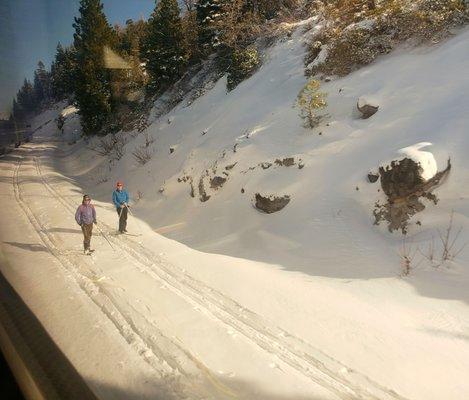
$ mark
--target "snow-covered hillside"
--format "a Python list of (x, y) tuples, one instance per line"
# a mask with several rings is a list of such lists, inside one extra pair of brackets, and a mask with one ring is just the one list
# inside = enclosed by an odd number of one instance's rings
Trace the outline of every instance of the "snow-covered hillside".
[[(458, 204), (448, 200), (464, 197), (467, 185), (464, 164), (466, 105), (467, 32), (462, 33), (447, 43), (384, 57), (372, 66), (358, 71), (345, 78), (322, 84), (321, 90), (327, 93), (329, 120), (313, 131), (303, 128), (295, 104), (296, 96), (305, 82), (303, 75), (304, 37), (300, 28), (293, 37), (268, 50), (260, 71), (231, 92), (226, 94), (224, 79), (220, 80), (214, 89), (188, 106), (184, 101), (170, 113), (153, 122), (147, 130), (154, 140), (152, 161), (140, 167), (131, 152), (145, 141), (143, 133), (127, 145), (125, 157), (110, 169), (107, 160), (96, 160), (90, 172), (98, 194), (104, 199), (113, 181), (123, 179), (135, 197), (139, 191), (143, 195), (135, 211), (154, 228), (159, 229), (167, 236), (201, 250), (278, 263), (311, 273), (334, 275), (333, 270), (346, 263), (352, 276), (360, 269), (380, 275), (375, 267), (369, 268), (375, 261), (373, 254), (361, 254), (359, 240), (371, 247), (382, 246), (378, 256), (400, 237), (389, 237), (384, 230), (371, 227), (371, 211), (375, 200), (380, 199), (377, 185), (367, 184), (366, 174), (385, 161), (395, 158), (399, 149), (423, 141), (433, 143), (431, 150), (441, 168), (451, 156), (454, 166), (451, 178), (438, 194), (443, 199), (438, 207), (430, 207), (418, 218), (424, 225), (413, 229), (412, 233), (431, 232), (437, 222), (444, 225), (452, 208), (459, 212)], [(256, 192), (264, 194), (291, 195), (291, 203), (278, 214), (268, 216), (258, 212), (251, 206)], [(364, 95), (373, 96), (380, 104), (380, 111), (369, 120), (361, 120), (355, 106), (358, 98)], [(396, 259), (393, 248), (386, 258), (386, 271), (396, 271)], [(228, 179), (221, 188), (211, 190), (209, 181), (214, 175)], [(210, 200), (200, 203), (198, 190), (201, 176)], [(295, 165), (286, 168), (274, 162), (293, 156)], [(195, 195), (192, 199), (189, 177), (193, 180)], [(333, 243), (342, 243), (334, 248)]]
[[(410, 399), (463, 399), (468, 396), (469, 346), (469, 250), (461, 252), (456, 259), (434, 268), (416, 247), (424, 252), (435, 238), (435, 255), (442, 251), (437, 232), (445, 230), (454, 209), (454, 233), (462, 227), (455, 249), (469, 241), (469, 169), (467, 165), (469, 110), (469, 30), (463, 30), (446, 42), (434, 46), (394, 52), (344, 78), (323, 82), (320, 90), (327, 93), (329, 117), (314, 131), (303, 127), (295, 101), (306, 80), (304, 76), (305, 26), (300, 24), (294, 34), (266, 50), (260, 71), (227, 94), (225, 79), (219, 80), (215, 87), (188, 105), (186, 99), (162, 118), (150, 117), (150, 126), (126, 143), (124, 156), (118, 161), (99, 156), (91, 148), (97, 144), (98, 138), (61, 148), (62, 157), (47, 161), (49, 167), (63, 172), (73, 181), (71, 189), (63, 187), (64, 195), (78, 203), (84, 189), (111, 215), (110, 196), (115, 180), (123, 180), (132, 195), (134, 213), (144, 226), (132, 225), (133, 230), (143, 229), (142, 244), (181, 268), (185, 272), (223, 293), (285, 331), (351, 368), (340, 372), (353, 381), (365, 377)], [(424, 141), (433, 145), (424, 149), (431, 152), (441, 170), (449, 157), (453, 166), (448, 180), (436, 191), (438, 206), (428, 202), (425, 210), (412, 218), (405, 245), (414, 253), (410, 275), (402, 278), (401, 256), (403, 235), (388, 232), (386, 226), (373, 226), (372, 212), (376, 201), (384, 199), (379, 183), (369, 184), (366, 175), (388, 161), (402, 156), (399, 150)], [(290, 196), (289, 205), (275, 214), (260, 213), (253, 205), (254, 194)], [(379, 103), (379, 111), (369, 119), (361, 119), (355, 104), (364, 95)], [(152, 160), (140, 166), (131, 153), (145, 142), (145, 133), (152, 137)], [(197, 349), (204, 337), (186, 333), (186, 340)], [(212, 354), (209, 362), (219, 366), (224, 356)]]

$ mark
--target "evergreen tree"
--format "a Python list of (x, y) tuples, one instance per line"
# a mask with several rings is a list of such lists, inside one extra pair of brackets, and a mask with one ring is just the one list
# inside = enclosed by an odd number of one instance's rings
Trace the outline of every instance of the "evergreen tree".
[(74, 91), (74, 76), (76, 68), (75, 55), (73, 46), (69, 48), (65, 48), (59, 43), (58, 43), (54, 60), (51, 65), (51, 95), (57, 100), (62, 100), (66, 97), (71, 95)]
[(141, 52), (142, 54), (142, 44), (146, 34), (147, 24), (143, 19), (136, 21), (129, 19), (126, 23), (125, 27), (117, 29), (118, 37), (118, 43), (117, 48), (120, 54), (128, 63), (130, 67), (130, 70), (126, 70), (125, 74), (119, 74), (126, 82), (127, 88), (139, 90), (145, 85), (146, 80), (146, 76), (142, 67)]
[(198, 39), (198, 32), (199, 28), (197, 20), (197, 13), (194, 6), (194, 9), (188, 9), (182, 17), (182, 23), (184, 34), (185, 46), (187, 53), (186, 52), (187, 59), (189, 64), (196, 62), (200, 59), (201, 54)]
[(33, 87), (35, 104), (35, 108), (38, 109), (44, 101), (50, 100), (51, 87), (50, 89), (50, 73), (46, 70), (43, 62), (39, 60), (38, 66), (34, 74), (34, 83)]
[(143, 20), (134, 21), (130, 19), (126, 21), (125, 28), (120, 31), (119, 39), (119, 43), (118, 47), (121, 53), (124, 53), (128, 56), (134, 58), (139, 58), (141, 46), (146, 33), (147, 23)]
[(196, 5), (196, 11), (198, 30), (198, 42), (200, 50), (203, 54), (208, 54), (214, 50), (219, 44), (217, 24), (220, 18), (222, 9), (222, 0), (200, 0)]
[(11, 119), (15, 121), (19, 121), (23, 119), (21, 107), (19, 105), (16, 99), (14, 99), (13, 102), (11, 117), (12, 117)]
[(30, 81), (25, 78), (24, 82), (22, 86), (18, 92), (16, 98), (18, 110), (17, 114), (19, 120), (23, 120), (27, 118), (35, 109), (35, 103), (33, 86)]
[(167, 87), (179, 79), (182, 75), (187, 64), (187, 53), (184, 44), (185, 44), (184, 33), (180, 16), (180, 12), (178, 4), (176, 0), (161, 0), (157, 5), (148, 22), (148, 30), (143, 45), (142, 57), (146, 63), (146, 69), (150, 76), (148, 87), (149, 91), (154, 93)]
[(98, 133), (102, 127), (112, 109), (112, 102), (110, 80), (110, 71), (105, 69), (104, 60), (104, 46), (112, 47), (115, 42), (115, 36), (103, 12), (103, 7), (100, 0), (80, 0), (79, 17), (75, 18), (74, 46), (76, 50), (76, 67), (75, 99), (80, 111), (83, 132), (87, 135)]

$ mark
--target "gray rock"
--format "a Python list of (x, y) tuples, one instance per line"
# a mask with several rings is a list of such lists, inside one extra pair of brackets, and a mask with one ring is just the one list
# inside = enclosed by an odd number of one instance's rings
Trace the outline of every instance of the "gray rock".
[(272, 195), (264, 196), (259, 193), (255, 193), (255, 206), (257, 209), (269, 214), (277, 212), (283, 209), (290, 201), (290, 196), (286, 195), (279, 197)]
[(367, 177), (369, 182), (372, 183), (376, 183), (379, 178), (379, 174), (376, 174), (371, 172), (369, 173), (368, 173)]
[(357, 103), (357, 109), (361, 112), (363, 120), (364, 119), (368, 119), (378, 111), (379, 107), (378, 105), (375, 105), (367, 103), (366, 100), (360, 99), (359, 99)]

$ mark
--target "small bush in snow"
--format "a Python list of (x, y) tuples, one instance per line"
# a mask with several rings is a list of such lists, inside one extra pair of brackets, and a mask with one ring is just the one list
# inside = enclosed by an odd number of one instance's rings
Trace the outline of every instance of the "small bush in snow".
[(245, 49), (238, 49), (233, 51), (231, 55), (231, 63), (228, 69), (227, 86), (228, 90), (232, 90), (241, 82), (253, 74), (258, 67), (260, 63), (259, 55), (257, 49), (252, 46)]
[(318, 80), (312, 79), (303, 87), (298, 96), (297, 103), (300, 108), (302, 117), (305, 121), (307, 127), (313, 128), (319, 124), (324, 115), (319, 115), (318, 110), (325, 108), (327, 105), (325, 93), (319, 91), (320, 87), (320, 83)]
[(145, 132), (144, 135), (145, 142), (144, 146), (147, 147), (154, 143), (155, 139), (147, 132)]
[(422, 261), (422, 260), (417, 264), (415, 264), (414, 260), (417, 254), (418, 249), (408, 243), (407, 242), (406, 237), (403, 237), (402, 244), (399, 252), (400, 260), (401, 260), (402, 276), (408, 276), (413, 268), (416, 268)]
[(418, 250), (424, 258), (426, 258), (430, 265), (436, 268), (442, 265), (448, 261), (454, 261), (457, 256), (465, 249), (467, 243), (462, 244), (458, 243), (462, 230), (462, 226), (455, 230), (454, 225), (454, 211), (451, 211), (450, 217), (448, 225), (444, 232), (437, 230), (441, 245), (440, 249), (436, 248), (433, 236), (426, 251)]
[(141, 165), (145, 164), (151, 159), (153, 154), (153, 150), (148, 147), (149, 146), (143, 145), (136, 148), (135, 149), (132, 153), (132, 154), (137, 162)]
[(110, 134), (100, 139), (98, 144), (95, 149), (99, 154), (107, 156), (108, 155), (114, 155), (117, 160), (121, 159), (125, 152), (124, 147), (126, 143), (125, 136), (121, 134)]

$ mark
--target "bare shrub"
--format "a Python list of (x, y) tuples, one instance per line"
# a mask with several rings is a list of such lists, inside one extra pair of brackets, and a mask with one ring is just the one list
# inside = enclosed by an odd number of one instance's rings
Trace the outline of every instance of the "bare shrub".
[(138, 203), (144, 196), (143, 192), (142, 192), (139, 190), (138, 189), (136, 195), (135, 199), (135, 203)]
[(147, 132), (144, 133), (144, 138), (145, 142), (144, 146), (148, 148), (149, 146), (155, 142), (155, 139)]
[(415, 257), (418, 251), (418, 247), (416, 248), (411, 244), (407, 243), (406, 236), (404, 236), (399, 253), (400, 258), (401, 262), (402, 272), (402, 276), (407, 276), (410, 274), (411, 270), (415, 268), (420, 264), (422, 260), (416, 264), (414, 263)]
[(145, 145), (141, 145), (143, 146), (136, 147), (132, 154), (137, 162), (141, 165), (145, 165), (152, 158), (154, 151), (149, 147)]
[(436, 251), (434, 238), (433, 236), (431, 242), (426, 250), (420, 252), (429, 262), (431, 266), (438, 267), (449, 261), (453, 261), (464, 249), (467, 243), (461, 244), (457, 244), (462, 231), (462, 227), (455, 229), (453, 224), (454, 220), (454, 211), (451, 211), (450, 218), (447, 227), (444, 232), (437, 230), (441, 246), (438, 252)]
[(106, 156), (115, 156), (116, 159), (119, 160), (122, 158), (125, 153), (124, 147), (126, 143), (126, 140), (124, 135), (120, 133), (116, 134), (110, 134), (100, 139), (98, 145), (93, 149), (101, 155)]

